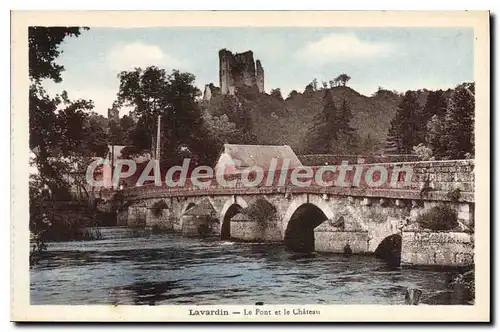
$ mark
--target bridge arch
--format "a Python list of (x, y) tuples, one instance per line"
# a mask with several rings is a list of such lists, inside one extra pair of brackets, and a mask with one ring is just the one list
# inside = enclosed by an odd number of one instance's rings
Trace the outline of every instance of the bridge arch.
[(233, 217), (244, 209), (248, 207), (248, 203), (242, 198), (238, 196), (235, 196), (225, 202), (222, 208), (219, 219), (221, 224), (221, 239), (226, 240), (230, 239), (230, 221), (232, 217)]
[(400, 234), (396, 233), (388, 236), (381, 241), (378, 245), (374, 253), (377, 258), (384, 260), (391, 266), (399, 266), (401, 259), (402, 237)]
[(196, 207), (196, 203), (193, 201), (189, 201), (185, 203), (182, 208), (181, 215), (182, 215), (190, 209), (194, 207), (195, 205)]
[(258, 222), (267, 222), (271, 220), (276, 220), (278, 211), (276, 207), (268, 200), (264, 197), (260, 197), (250, 202), (248, 207), (245, 212), (249, 216), (254, 220)]
[(310, 195), (300, 195), (292, 200), (284, 216), (282, 226), (282, 234), (285, 245), (295, 251), (300, 251), (309, 252), (314, 251), (314, 228), (318, 226), (325, 221), (332, 218), (334, 214), (327, 201), (318, 196)]

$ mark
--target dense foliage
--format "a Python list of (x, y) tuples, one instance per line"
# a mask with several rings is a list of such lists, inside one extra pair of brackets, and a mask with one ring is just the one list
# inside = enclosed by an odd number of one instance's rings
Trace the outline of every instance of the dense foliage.
[[(93, 157), (104, 155), (107, 146), (106, 119), (92, 112), (94, 104), (89, 100), (71, 100), (65, 91), (51, 97), (43, 87), (44, 80), (62, 81), (61, 75), (65, 68), (55, 62), (61, 52), (59, 46), (67, 36), (79, 36), (81, 29), (77, 27), (30, 27), (28, 32), (29, 36), (29, 76), (30, 80), (29, 99), (29, 144), (32, 155), (31, 164), (38, 171), (31, 175), (29, 183), (30, 205), (30, 228), (32, 236), (32, 246), (30, 256), (30, 263), (34, 263), (45, 247), (44, 241), (48, 239), (93, 238), (97, 235), (88, 230), (79, 230), (80, 226), (92, 226), (95, 220), (94, 210), (88, 208), (90, 196), (86, 188), (83, 171)], [(57, 211), (54, 207), (55, 201), (67, 201), (74, 198), (73, 191), (76, 187), (87, 200), (84, 204), (85, 213), (62, 211)]]
[(475, 108), (474, 83), (464, 83), (447, 92), (440, 90), (428, 92), (425, 104), (421, 106), (415, 93), (410, 91), (406, 93), (400, 103), (395, 116), (391, 122), (391, 126), (388, 133), (387, 146), (387, 152), (402, 154), (414, 152), (421, 155), (422, 159), (457, 159), (472, 158), (474, 154), (474, 114)]
[(308, 153), (318, 153), (322, 154), (335, 153), (342, 153), (353, 148), (352, 144), (355, 131), (351, 126), (350, 122), (352, 118), (351, 110), (347, 101), (343, 100), (339, 108), (336, 106), (329, 89), (325, 89), (323, 97), (323, 108), (321, 112), (317, 114), (314, 120), (313, 126), (310, 130), (308, 146)]
[(453, 209), (447, 205), (442, 204), (434, 207), (419, 216), (417, 219), (418, 224), (423, 228), (432, 230), (437, 231), (441, 231), (450, 230), (458, 226), (457, 216), (457, 212)]
[(145, 150), (154, 151), (158, 120), (158, 116), (161, 116), (160, 158), (163, 168), (182, 163), (182, 158), (189, 157), (196, 163), (202, 162), (216, 154), (210, 141), (207, 141), (207, 131), (204, 126), (201, 109), (196, 100), (201, 94), (194, 84), (194, 75), (174, 70), (169, 74), (163, 69), (152, 66), (145, 69), (137, 68), (131, 71), (124, 71), (119, 74), (120, 84), (118, 95), (118, 105), (132, 107), (138, 119), (137, 125), (132, 132), (129, 139), (133, 149), (132, 153), (140, 153)]
[(35, 155), (33, 162), (37, 169), (42, 180), (41, 185), (49, 188), (52, 194), (58, 199), (69, 199), (69, 185), (65, 176), (70, 173), (79, 173), (87, 164), (91, 157), (103, 155), (106, 150), (107, 140), (105, 122), (105, 118), (91, 112), (93, 108), (93, 102), (89, 100), (71, 100), (65, 91), (53, 97), (49, 96), (42, 84), (43, 79), (50, 79), (56, 82), (60, 82), (64, 67), (54, 62), (60, 53), (59, 46), (66, 36), (78, 36), (81, 28), (48, 27), (29, 27), (29, 67), (30, 79), (29, 102), (29, 117), (30, 149)]

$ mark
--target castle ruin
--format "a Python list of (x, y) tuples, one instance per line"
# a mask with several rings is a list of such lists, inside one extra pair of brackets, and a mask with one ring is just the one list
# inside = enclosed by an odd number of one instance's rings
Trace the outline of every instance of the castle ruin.
[(114, 121), (115, 123), (119, 123), (120, 119), (119, 114), (119, 110), (116, 105), (113, 105), (113, 107), (108, 109), (108, 115), (107, 113), (108, 121)]
[(226, 49), (219, 50), (219, 58), (220, 62), (219, 73), (221, 94), (225, 95), (227, 94), (234, 95), (237, 88), (242, 86), (255, 87), (262, 93), (264, 92), (264, 71), (260, 61), (258, 60), (254, 61), (253, 52), (249, 51), (234, 54)]

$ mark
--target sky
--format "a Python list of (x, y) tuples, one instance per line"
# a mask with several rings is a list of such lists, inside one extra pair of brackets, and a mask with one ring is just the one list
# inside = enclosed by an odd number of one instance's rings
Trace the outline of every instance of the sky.
[(284, 97), (293, 89), (301, 92), (315, 77), (319, 83), (333, 79), (341, 73), (347, 73), (351, 78), (348, 85), (359, 93), (369, 96), (380, 87), (403, 92), (409, 89), (446, 89), (466, 81), (473, 81), (473, 68), (474, 34), (472, 28), (268, 28), (166, 28), (92, 28), (77, 37), (66, 38), (61, 45), (62, 53), (56, 62), (65, 67), (62, 83), (45, 82), (46, 89), (53, 94), (66, 90), (71, 99), (85, 98), (94, 100), (95, 112), (105, 115), (116, 98), (119, 82), (117, 76), (120, 71), (153, 65), (163, 68), (169, 72), (173, 69), (190, 72), (196, 76), (196, 85), (203, 91), (205, 84), (212, 83), (219, 85), (219, 68), (218, 51), (223, 48), (239, 53), (249, 50), (254, 51), (254, 58), (261, 60), (265, 73), (265, 88), (267, 93), (274, 88), (280, 88)]

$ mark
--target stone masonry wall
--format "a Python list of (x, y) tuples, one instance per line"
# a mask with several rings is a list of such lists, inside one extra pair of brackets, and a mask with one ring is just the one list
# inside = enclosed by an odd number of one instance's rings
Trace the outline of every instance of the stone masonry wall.
[(231, 238), (247, 241), (281, 241), (282, 239), (281, 231), (280, 231), (278, 223), (271, 221), (264, 224), (259, 223), (250, 219), (244, 220), (231, 221), (231, 232)]
[(219, 50), (219, 75), (221, 92), (223, 95), (230, 94), (234, 94), (235, 89), (242, 86), (258, 87), (259, 92), (264, 92), (264, 71), (259, 60), (255, 63), (252, 51), (248, 51), (234, 54), (230, 51), (225, 49)]
[(329, 231), (324, 231), (320, 230), (314, 230), (315, 246), (316, 251), (323, 252), (343, 253), (346, 245), (348, 244), (354, 254), (362, 254), (368, 252), (369, 233), (365, 231), (353, 231), (355, 232), (337, 231), (333, 232)]
[(120, 226), (128, 226), (128, 208), (127, 208), (117, 212), (117, 225)]
[(127, 225), (130, 227), (144, 227), (146, 224), (147, 212), (147, 208), (143, 206), (132, 206), (128, 207), (128, 212)]
[[(327, 187), (315, 185), (314, 180), (310, 187), (297, 187), (292, 185), (288, 178), (283, 186), (277, 186), (280, 172), (276, 172), (273, 185), (269, 186), (265, 185), (268, 174), (264, 177), (261, 186), (249, 188), (241, 185), (231, 188), (219, 186), (215, 178), (207, 188), (202, 189), (192, 186), (188, 178), (185, 187), (159, 187), (147, 185), (139, 187), (130, 187), (123, 191), (127, 200), (154, 198), (223, 195), (267, 195), (286, 192), (295, 193), (325, 193), (333, 195), (409, 199), (419, 199), (441, 201), (451, 201), (447, 194), (456, 189), (460, 189), (459, 202), (474, 202), (474, 160), (458, 160), (456, 161), (442, 161), (377, 164), (367, 164), (362, 166), (364, 170), (360, 181), (354, 181), (354, 171), (347, 172), (345, 180), (352, 185), (345, 187), (334, 185)], [(365, 178), (366, 171), (373, 167), (383, 167), (387, 169), (389, 180), (377, 187), (371, 187), (367, 185)], [(413, 175), (409, 183), (406, 182), (405, 173), (395, 171), (401, 168), (411, 168)], [(326, 172), (323, 177), (324, 182), (336, 181), (338, 173)], [(374, 181), (378, 179), (378, 173), (374, 172)], [(394, 187), (390, 184), (394, 180)], [(288, 170), (290, 175), (292, 170)]]
[(193, 216), (187, 215), (182, 217), (182, 235), (187, 236), (207, 237), (218, 236), (220, 235), (220, 226), (218, 222), (208, 216)]
[(402, 247), (401, 266), (424, 265), (461, 266), (469, 265), (474, 263), (474, 235), (469, 233), (461, 232), (441, 232), (419, 231), (412, 231), (408, 232), (403, 232), (402, 239)]
[(161, 212), (154, 211), (151, 207), (146, 210), (146, 221), (145, 223), (147, 227), (155, 227), (166, 230), (173, 230), (173, 225), (170, 210), (166, 208), (161, 210)]

